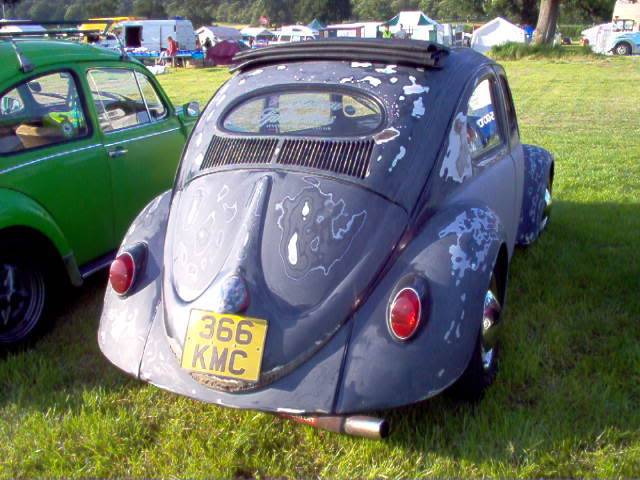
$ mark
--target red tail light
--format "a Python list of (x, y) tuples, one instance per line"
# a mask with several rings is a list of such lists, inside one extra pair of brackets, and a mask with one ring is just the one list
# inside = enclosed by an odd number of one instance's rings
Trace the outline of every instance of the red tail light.
[(109, 274), (110, 283), (115, 292), (120, 295), (126, 294), (131, 288), (135, 280), (136, 268), (135, 262), (132, 255), (128, 252), (124, 252), (117, 257), (111, 264)]
[(399, 340), (407, 340), (413, 336), (417, 330), (420, 323), (422, 306), (419, 294), (412, 288), (402, 288), (396, 295), (390, 307), (388, 318), (388, 323), (390, 331), (395, 338)]

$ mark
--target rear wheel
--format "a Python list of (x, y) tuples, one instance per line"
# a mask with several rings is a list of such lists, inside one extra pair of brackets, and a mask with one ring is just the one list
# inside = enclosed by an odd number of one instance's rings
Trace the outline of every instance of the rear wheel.
[(614, 52), (618, 55), (624, 56), (631, 55), (632, 51), (631, 47), (628, 43), (624, 42), (619, 44), (614, 48)]
[(4, 252), (0, 252), (0, 349), (11, 349), (24, 346), (44, 331), (46, 313), (49, 302), (48, 276), (46, 268), (36, 260), (32, 260), (26, 255), (3, 245)]
[(486, 389), (494, 382), (497, 372), (499, 347), (496, 332), (499, 325), (502, 308), (500, 301), (501, 297), (497, 280), (494, 272), (484, 298), (482, 323), (471, 359), (465, 371), (451, 389), (451, 393), (460, 400), (475, 402), (482, 398)]

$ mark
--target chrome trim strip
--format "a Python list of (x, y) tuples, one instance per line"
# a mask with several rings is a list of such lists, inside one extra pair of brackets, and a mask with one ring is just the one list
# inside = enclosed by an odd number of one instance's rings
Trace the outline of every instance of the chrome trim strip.
[(21, 168), (29, 166), (45, 161), (63, 156), (68, 155), (79, 152), (102, 146), (102, 144), (95, 144), (89, 146), (58, 153), (36, 159), (29, 162), (13, 166), (0, 171), (0, 175), (8, 173)]
[(175, 131), (180, 130), (180, 127), (176, 127), (170, 129), (141, 136), (123, 140), (109, 144), (105, 144), (105, 147), (110, 147), (121, 144), (144, 139), (171, 132)]

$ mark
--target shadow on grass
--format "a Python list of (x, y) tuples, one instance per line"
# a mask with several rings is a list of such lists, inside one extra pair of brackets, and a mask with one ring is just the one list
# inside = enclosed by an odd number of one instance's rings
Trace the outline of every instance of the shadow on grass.
[[(496, 460), (526, 464), (531, 449), (550, 453), (596, 443), (603, 439), (616, 443), (624, 442), (626, 432), (640, 429), (639, 399), (640, 331), (636, 324), (640, 315), (637, 234), (640, 229), (640, 205), (590, 204), (557, 202), (549, 231), (533, 246), (515, 251), (510, 274), (509, 299), (502, 338), (502, 357), (497, 381), (480, 404), (473, 406), (456, 403), (446, 395), (415, 405), (383, 413), (392, 423), (394, 432), (388, 442), (408, 452), (434, 452), (454, 459), (481, 462)], [(102, 275), (93, 279), (76, 293), (60, 315), (54, 330), (31, 350), (0, 361), (0, 406), (10, 402), (18, 409), (82, 409), (86, 392), (106, 393), (116, 391), (119, 397), (126, 397), (143, 388), (143, 384), (129, 379), (110, 364), (99, 352), (96, 337), (106, 277)]]
[(30, 348), (18, 353), (4, 354), (0, 361), (0, 406), (8, 402), (14, 402), (19, 408), (38, 409), (45, 411), (50, 408), (61, 407), (73, 409), (81, 405), (83, 392), (93, 390), (126, 389), (135, 388), (135, 383), (110, 364), (100, 352), (97, 342), (97, 332), (107, 276), (105, 271), (90, 277), (81, 288), (73, 289), (66, 294), (63, 304), (56, 308), (48, 333)]

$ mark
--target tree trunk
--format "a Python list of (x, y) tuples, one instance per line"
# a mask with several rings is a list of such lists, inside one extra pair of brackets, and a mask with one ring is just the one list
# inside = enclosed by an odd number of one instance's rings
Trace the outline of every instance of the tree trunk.
[(535, 44), (552, 44), (554, 39), (559, 13), (560, 0), (541, 0), (540, 12), (538, 18), (535, 35)]

